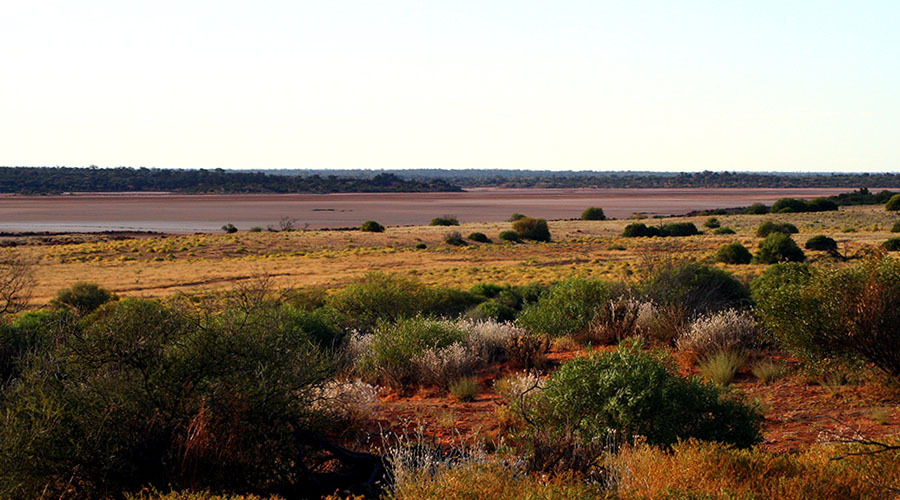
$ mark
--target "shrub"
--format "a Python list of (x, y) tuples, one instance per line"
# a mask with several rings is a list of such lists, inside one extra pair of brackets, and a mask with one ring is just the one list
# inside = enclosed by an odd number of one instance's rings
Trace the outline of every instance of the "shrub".
[(490, 320), (461, 320), (456, 324), (467, 333), (466, 344), (482, 359), (486, 362), (492, 362), (503, 361), (508, 355), (506, 347), (511, 338), (523, 335), (527, 333), (508, 322), (501, 322)]
[(751, 446), (760, 440), (760, 415), (755, 409), (726, 398), (718, 388), (693, 378), (683, 378), (675, 374), (674, 362), (659, 352), (643, 353), (640, 343), (623, 345), (615, 351), (596, 353), (564, 363), (549, 379), (530, 415), (543, 428), (560, 435), (571, 432), (587, 441), (605, 437), (611, 429), (627, 441), (642, 435), (647, 443), (670, 446), (681, 440), (692, 438), (717, 441), (743, 447)]
[(754, 295), (757, 299), (759, 317), (768, 334), (776, 344), (797, 357), (810, 361), (838, 358), (867, 361), (894, 377), (900, 376), (900, 337), (897, 333), (897, 327), (900, 323), (900, 310), (896, 306), (900, 301), (900, 261), (887, 257), (870, 259), (852, 267), (820, 271), (798, 268), (778, 270), (789, 279), (775, 280), (765, 274), (754, 282)]
[(520, 368), (528, 370), (533, 369), (542, 369), (547, 363), (547, 353), (549, 352), (550, 344), (549, 338), (545, 336), (522, 333), (509, 338), (506, 344), (506, 348), (510, 360), (513, 365)]
[(498, 321), (515, 321), (518, 311), (506, 305), (494, 300), (489, 300), (477, 305), (474, 309), (469, 312), (468, 316), (474, 319), (492, 319)]
[(466, 241), (465, 241), (460, 233), (456, 231), (447, 233), (444, 237), (444, 243), (454, 246), (463, 246), (467, 245)]
[(768, 384), (783, 377), (786, 372), (786, 369), (784, 365), (776, 361), (770, 360), (766, 360), (756, 363), (751, 370), (755, 377), (765, 384)]
[(621, 295), (621, 287), (613, 283), (597, 280), (569, 279), (555, 284), (536, 302), (525, 307), (521, 313), (518, 322), (519, 326), (533, 333), (557, 336), (580, 333), (588, 327), (593, 319), (599, 306)]
[(478, 232), (474, 232), (468, 235), (469, 240), (481, 243), (489, 243), (492, 241), (484, 233)]
[(704, 222), (703, 226), (706, 227), (710, 229), (716, 229), (721, 227), (721, 223), (718, 219), (714, 217), (710, 217)]
[(822, 235), (817, 235), (808, 239), (804, 245), (806, 249), (831, 252), (837, 252), (837, 244), (835, 240), (829, 237)]
[(250, 232), (262, 232), (263, 230), (264, 229), (260, 226), (253, 226), (247, 231)]
[(714, 229), (713, 234), (718, 235), (727, 235), (736, 234), (734, 230), (728, 227), (719, 227), (719, 228)]
[(376, 415), (380, 405), (380, 401), (378, 397), (378, 388), (359, 380), (348, 381), (336, 380), (331, 380), (316, 388), (312, 391), (313, 401), (311, 408), (332, 420), (336, 427), (356, 427), (371, 419)]
[(900, 232), (900, 221), (896, 221), (892, 226), (890, 232), (895, 233)]
[(900, 211), (900, 194), (895, 194), (888, 200), (884, 208), (889, 211)]
[(801, 262), (805, 260), (805, 256), (803, 252), (796, 244), (791, 237), (785, 234), (776, 232), (768, 235), (760, 244), (759, 250), (754, 258), (756, 262), (766, 264), (772, 264), (780, 262)]
[(419, 249), (426, 249), (427, 247), (428, 246), (424, 243), (417, 243), (414, 248)]
[(684, 263), (675, 263), (658, 268), (640, 285), (640, 289), (658, 306), (679, 308), (688, 318), (701, 314), (715, 312), (731, 308), (743, 308), (749, 306), (751, 302), (749, 292), (743, 284), (726, 271), (699, 263), (688, 262)]
[(544, 242), (549, 242), (551, 238), (546, 219), (538, 219), (525, 217), (518, 220), (513, 223), (513, 230), (523, 239)]
[(517, 221), (526, 217), (524, 214), (518, 213), (513, 213), (507, 221), (508, 222), (513, 222)]
[(236, 227), (231, 223), (227, 223), (220, 228), (228, 234), (235, 233), (238, 231)]
[(783, 198), (778, 200), (772, 205), (771, 210), (772, 213), (785, 213), (804, 212), (808, 211), (808, 206), (805, 201), (793, 198)]
[(735, 243), (725, 244), (719, 248), (715, 256), (715, 261), (729, 264), (749, 264), (752, 259), (752, 255), (747, 248), (740, 243), (734, 242)]
[(690, 326), (676, 341), (677, 348), (694, 360), (709, 358), (719, 352), (740, 352), (748, 350), (757, 344), (760, 333), (756, 320), (749, 312), (732, 310), (728, 310), (719, 313), (698, 317)]
[(746, 362), (746, 354), (736, 351), (719, 351), (699, 361), (698, 368), (703, 377), (721, 386), (730, 384), (739, 370), (743, 367)]
[(428, 225), (435, 226), (455, 226), (459, 225), (458, 219), (454, 216), (449, 215), (445, 215), (445, 216), (433, 218)]
[(900, 238), (891, 238), (887, 240), (881, 245), (888, 251), (900, 251)]
[(770, 234), (776, 232), (787, 234), (795, 234), (799, 232), (795, 225), (788, 223), (775, 223), (772, 221), (764, 221), (758, 228), (756, 232), (757, 237), (764, 238)]
[(475, 377), (464, 377), (452, 382), (449, 386), (449, 391), (459, 402), (470, 402), (475, 400), (475, 398), (482, 388)]
[(507, 230), (499, 233), (499, 239), (504, 241), (513, 242), (519, 242), (521, 239), (519, 233), (515, 231), (511, 230)]
[(366, 232), (385, 232), (385, 227), (377, 222), (373, 220), (368, 220), (361, 224), (360, 230)]
[(424, 355), (428, 350), (434, 351), (458, 344), (462, 344), (466, 336), (464, 331), (452, 323), (445, 321), (428, 320), (422, 317), (401, 319), (395, 323), (381, 322), (374, 332), (370, 352), (365, 354), (361, 362), (360, 371), (369, 380), (396, 386), (402, 386), (419, 379), (422, 360), (417, 358)]
[(631, 223), (624, 228), (622, 235), (624, 237), (641, 237), (660, 236), (661, 234), (657, 228), (649, 227), (642, 223)]
[(408, 378), (395, 380), (392, 385), (399, 386), (406, 385), (412, 381), (422, 384), (442, 386), (446, 387), (448, 383), (471, 374), (485, 362), (479, 357), (477, 352), (464, 342), (460, 341), (441, 347), (428, 347), (411, 358), (412, 370)]
[(68, 308), (78, 315), (82, 316), (92, 312), (102, 305), (109, 301), (119, 299), (116, 295), (94, 283), (79, 282), (66, 289), (62, 290), (58, 292), (56, 298), (51, 301), (51, 305), (58, 308)]
[(754, 203), (745, 209), (744, 212), (746, 214), (765, 214), (770, 213), (769, 207), (761, 203)]
[(607, 219), (602, 208), (598, 207), (589, 207), (585, 209), (581, 215), (581, 219), (587, 221), (602, 221)]
[(690, 222), (677, 222), (663, 225), (660, 229), (663, 236), (680, 237), (696, 235), (700, 233), (696, 226)]
[(834, 201), (824, 197), (820, 197), (807, 202), (807, 210), (811, 212), (833, 211), (837, 211), (839, 208), (838, 204)]
[(616, 343), (628, 337), (640, 336), (646, 333), (649, 325), (646, 317), (654, 315), (652, 303), (641, 301), (633, 297), (623, 295), (617, 298), (609, 300), (599, 305), (595, 310), (594, 316), (586, 331), (578, 335), (580, 340), (605, 344)]

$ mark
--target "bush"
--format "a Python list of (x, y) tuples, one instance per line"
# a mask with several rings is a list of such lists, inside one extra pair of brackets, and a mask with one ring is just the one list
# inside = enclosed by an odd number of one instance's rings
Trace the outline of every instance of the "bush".
[(564, 363), (549, 379), (531, 413), (531, 417), (543, 428), (558, 435), (573, 433), (586, 441), (605, 438), (611, 430), (628, 442), (641, 435), (650, 444), (670, 446), (681, 440), (692, 438), (715, 441), (746, 447), (759, 442), (761, 417), (755, 409), (729, 399), (715, 386), (703, 383), (695, 378), (686, 379), (675, 374), (674, 362), (660, 352), (644, 353), (640, 344), (622, 345), (615, 351), (596, 353)]
[(786, 234), (795, 234), (799, 232), (797, 227), (795, 225), (788, 223), (775, 223), (771, 221), (764, 221), (758, 228), (756, 233), (757, 237), (764, 238), (770, 234), (776, 232)]
[(426, 249), (427, 247), (428, 246), (424, 243), (418, 243), (413, 247), (416, 249)]
[(449, 386), (449, 391), (459, 402), (470, 402), (475, 400), (475, 398), (482, 388), (475, 377), (464, 377), (452, 382)]
[(805, 260), (805, 256), (803, 252), (796, 244), (791, 237), (782, 233), (776, 232), (768, 235), (760, 244), (759, 250), (754, 258), (756, 262), (766, 264), (772, 264), (780, 262), (801, 262)]
[[(372, 337), (371, 351), (365, 354), (359, 365), (360, 372), (370, 381), (397, 386), (403, 386), (420, 380), (421, 371), (419, 367), (427, 361), (420, 359), (428, 350), (432, 352), (458, 344), (461, 346), (466, 336), (464, 331), (452, 323), (445, 321), (429, 320), (422, 317), (399, 319), (396, 323), (380, 322)], [(438, 359), (442, 364), (445, 359)]]
[(445, 216), (433, 218), (428, 225), (435, 226), (455, 226), (459, 225), (459, 221), (455, 216), (445, 215)]
[(755, 364), (751, 370), (755, 377), (765, 384), (768, 384), (783, 377), (787, 370), (782, 363), (771, 360), (765, 360)]
[(526, 217), (524, 214), (518, 213), (513, 213), (507, 221), (508, 222), (513, 222), (517, 221)]
[(373, 220), (368, 220), (361, 224), (360, 230), (366, 232), (385, 232), (385, 227), (377, 222)]
[(624, 237), (639, 237), (662, 236), (658, 228), (650, 227), (642, 223), (631, 223), (624, 228), (622, 235)]
[(552, 337), (579, 333), (587, 329), (593, 319), (599, 306), (621, 295), (621, 287), (613, 283), (595, 280), (569, 279), (555, 284), (536, 302), (525, 307), (518, 318), (518, 325), (532, 333), (544, 334)]
[(514, 321), (517, 315), (517, 311), (511, 307), (494, 300), (489, 300), (479, 304), (467, 314), (474, 319), (490, 319), (503, 322), (508, 321)]
[(746, 364), (746, 354), (736, 351), (718, 351), (700, 361), (698, 365), (698, 369), (704, 378), (721, 386), (730, 384), (739, 370)]
[(694, 224), (690, 222), (677, 222), (663, 225), (660, 229), (663, 236), (678, 237), (690, 236), (700, 234), (700, 232)]
[(499, 239), (504, 241), (513, 242), (517, 242), (521, 241), (519, 233), (515, 231), (511, 230), (507, 230), (499, 233)]
[(641, 284), (640, 289), (657, 305), (676, 308), (684, 313), (688, 318), (703, 314), (734, 308), (745, 308), (751, 304), (749, 292), (743, 284), (726, 271), (699, 263), (689, 262), (664, 266), (656, 270)]
[(900, 232), (900, 221), (896, 221), (892, 226), (890, 232), (895, 233)]
[(772, 205), (771, 212), (774, 213), (785, 213), (804, 212), (808, 211), (808, 206), (805, 201), (793, 198), (783, 198), (778, 200)]
[(729, 264), (749, 264), (752, 259), (752, 255), (747, 248), (740, 243), (734, 242), (735, 243), (725, 244), (719, 248), (715, 256), (715, 261)]
[(252, 232), (254, 233), (263, 231), (263, 228), (260, 226), (252, 226), (248, 231), (248, 232)]
[(675, 342), (678, 350), (686, 354), (693, 360), (697, 360), (709, 358), (719, 352), (739, 352), (746, 351), (757, 345), (761, 333), (754, 317), (748, 312), (728, 310), (719, 313), (698, 317), (690, 326)]
[(602, 221), (607, 219), (602, 208), (598, 207), (590, 207), (585, 209), (581, 215), (581, 219), (587, 221)]
[(716, 229), (721, 227), (721, 223), (718, 219), (714, 217), (710, 217), (704, 222), (703, 226), (706, 227), (710, 229)]
[(454, 232), (447, 233), (444, 238), (444, 243), (449, 245), (456, 246), (463, 246), (467, 245), (467, 243), (459, 232), (453, 231)]
[(468, 239), (475, 242), (484, 243), (489, 243), (492, 241), (484, 233), (478, 232), (472, 232), (468, 237)]
[(891, 238), (887, 240), (881, 245), (888, 251), (900, 251), (900, 238)]
[(894, 377), (900, 376), (900, 337), (897, 333), (897, 327), (900, 323), (900, 310), (896, 306), (900, 301), (900, 261), (888, 257), (871, 259), (852, 267), (822, 271), (816, 271), (800, 267), (782, 268), (768, 276), (764, 274), (754, 282), (754, 294), (758, 303), (758, 314), (768, 334), (778, 346), (797, 357), (813, 362), (837, 358), (867, 361)]
[(746, 214), (766, 214), (770, 213), (769, 207), (761, 203), (754, 203), (745, 209), (744, 212)]
[(238, 231), (236, 227), (231, 223), (227, 223), (220, 228), (228, 234), (235, 233)]
[(550, 342), (546, 336), (522, 333), (511, 337), (507, 340), (506, 347), (510, 361), (513, 366), (527, 370), (534, 369), (542, 369), (547, 363), (547, 353), (549, 352)]
[(839, 209), (838, 204), (834, 201), (824, 197), (820, 197), (807, 202), (807, 210), (811, 212), (836, 211)]
[(617, 298), (609, 300), (599, 305), (595, 310), (594, 317), (586, 331), (576, 336), (582, 341), (603, 344), (609, 344), (616, 343), (626, 338), (645, 335), (655, 314), (653, 303), (643, 302), (627, 295), (623, 295)]
[(79, 282), (66, 289), (62, 290), (58, 292), (56, 298), (51, 301), (51, 305), (58, 308), (68, 308), (80, 316), (88, 314), (107, 302), (119, 299), (116, 295), (94, 283)]
[(544, 242), (549, 242), (551, 238), (546, 219), (538, 219), (525, 217), (518, 220), (513, 223), (513, 230), (523, 239)]
[(716, 228), (713, 232), (713, 234), (718, 235), (729, 235), (736, 234), (734, 230), (728, 227), (719, 227), (721, 228)]
[(831, 252), (837, 252), (837, 244), (835, 240), (829, 237), (822, 235), (817, 235), (808, 239), (804, 245), (806, 249)]
[(885, 206), (885, 209), (889, 211), (900, 211), (900, 194), (894, 194), (888, 201)]

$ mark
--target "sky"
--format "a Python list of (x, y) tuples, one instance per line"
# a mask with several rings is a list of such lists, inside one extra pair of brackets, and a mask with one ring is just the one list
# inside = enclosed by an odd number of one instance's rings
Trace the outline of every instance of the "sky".
[(900, 1), (690, 1), (468, 1), (343, 1), (0, 0), (0, 165), (195, 168), (494, 168), (572, 170), (900, 172)]

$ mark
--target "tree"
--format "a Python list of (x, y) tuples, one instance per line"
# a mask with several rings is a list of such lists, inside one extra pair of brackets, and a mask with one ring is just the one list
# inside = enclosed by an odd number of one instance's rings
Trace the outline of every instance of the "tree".
[(25, 308), (29, 302), (34, 284), (34, 278), (31, 264), (19, 257), (9, 257), (0, 261), (0, 321), (5, 316), (18, 312)]

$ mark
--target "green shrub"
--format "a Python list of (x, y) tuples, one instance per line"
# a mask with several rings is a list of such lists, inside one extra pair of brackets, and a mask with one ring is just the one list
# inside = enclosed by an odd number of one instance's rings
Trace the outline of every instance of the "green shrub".
[(490, 243), (491, 239), (487, 237), (484, 233), (478, 232), (472, 232), (468, 237), (468, 239), (475, 242), (484, 243)]
[(749, 264), (752, 259), (752, 255), (747, 248), (740, 243), (734, 242), (735, 243), (725, 244), (719, 248), (715, 256), (716, 261), (728, 264)]
[(459, 225), (458, 219), (454, 216), (449, 215), (445, 215), (445, 216), (433, 218), (428, 225), (435, 226), (455, 226)]
[(260, 226), (253, 226), (247, 231), (250, 232), (262, 232), (263, 230), (264, 229)]
[(572, 433), (584, 440), (605, 439), (611, 429), (627, 441), (641, 435), (650, 444), (670, 446), (679, 441), (691, 438), (721, 442), (747, 448), (759, 442), (761, 417), (757, 410), (727, 398), (716, 386), (704, 383), (695, 378), (683, 378), (677, 375), (673, 360), (659, 352), (643, 353), (640, 344), (622, 345), (615, 351), (596, 353), (564, 363), (550, 378), (531, 411), (531, 417), (544, 429), (557, 435)]
[(507, 221), (508, 222), (514, 222), (518, 220), (522, 219), (526, 217), (524, 214), (518, 213), (513, 213)]
[(770, 213), (770, 208), (762, 203), (754, 203), (745, 209), (744, 212), (746, 214), (766, 214)]
[(787, 234), (795, 234), (799, 232), (798, 229), (795, 225), (788, 223), (775, 223), (771, 221), (764, 221), (758, 228), (756, 233), (757, 237), (764, 238), (770, 234), (776, 232)]
[(622, 235), (624, 237), (640, 237), (661, 236), (660, 230), (654, 227), (649, 227), (642, 223), (631, 223), (624, 228)]
[(888, 201), (885, 206), (885, 209), (889, 211), (900, 211), (900, 194), (894, 194)]
[(805, 201), (793, 198), (783, 198), (778, 200), (772, 205), (771, 212), (774, 213), (787, 213), (804, 212), (809, 211), (807, 203)]
[(900, 251), (900, 238), (891, 238), (887, 240), (881, 245), (888, 251)]
[(708, 380), (722, 386), (730, 384), (739, 370), (746, 364), (746, 355), (738, 351), (719, 351), (700, 361), (698, 368), (702, 376)]
[(513, 223), (513, 230), (519, 235), (521, 239), (531, 240), (543, 242), (549, 242), (551, 238), (546, 219), (538, 219), (525, 217), (518, 220)]
[(690, 222), (677, 222), (663, 225), (660, 229), (663, 236), (678, 237), (690, 236), (700, 234), (700, 232), (694, 224)]
[(834, 201), (824, 197), (820, 197), (807, 202), (807, 210), (811, 212), (836, 211), (839, 209), (838, 204)]
[(407, 385), (417, 380), (417, 370), (413, 361), (415, 357), (430, 348), (438, 349), (465, 341), (466, 333), (453, 324), (445, 321), (430, 320), (419, 316), (411, 318), (401, 319), (394, 323), (384, 321), (380, 322), (375, 330), (370, 352), (361, 360), (359, 369), (367, 379), (396, 386)]
[(756, 363), (751, 370), (755, 377), (765, 384), (768, 384), (777, 380), (783, 377), (787, 370), (783, 364), (779, 362), (771, 360), (766, 360)]
[(801, 262), (805, 260), (805, 256), (803, 252), (796, 244), (790, 236), (779, 232), (775, 232), (768, 235), (760, 244), (759, 250), (754, 258), (756, 262), (766, 264), (772, 264), (780, 262)]
[(718, 235), (729, 235), (736, 234), (736, 232), (732, 229), (728, 227), (719, 227), (719, 228), (714, 229), (713, 234)]
[(232, 234), (230, 233), (235, 233), (238, 231), (236, 227), (231, 223), (227, 223), (220, 228), (227, 233)]
[(837, 244), (835, 240), (829, 237), (822, 235), (817, 235), (808, 239), (804, 245), (806, 249), (831, 252), (837, 252)]
[(837, 358), (866, 361), (893, 376), (900, 376), (900, 343), (897, 329), (900, 322), (900, 261), (888, 257), (873, 258), (851, 267), (818, 271), (802, 267), (784, 267), (771, 273), (765, 273), (753, 283), (753, 291), (758, 304), (757, 313), (768, 334), (778, 346), (799, 358), (815, 362)]
[(890, 231), (894, 233), (900, 232), (900, 221), (896, 221), (892, 226)]
[(547, 353), (549, 352), (550, 344), (549, 338), (543, 335), (523, 334), (508, 338), (505, 347), (510, 361), (513, 366), (526, 370), (539, 369), (543, 369), (547, 363)]
[(361, 224), (360, 230), (366, 232), (384, 232), (385, 228), (384, 226), (373, 220), (368, 220)]
[(499, 239), (504, 241), (513, 242), (517, 242), (521, 241), (519, 233), (515, 231), (511, 230), (507, 230), (499, 233)]
[(475, 377), (464, 377), (452, 382), (449, 386), (449, 391), (459, 402), (469, 402), (474, 401), (476, 396), (481, 392), (482, 388)]
[(427, 247), (428, 246), (424, 243), (417, 243), (414, 248), (419, 249), (426, 249)]
[(587, 221), (602, 221), (607, 219), (602, 208), (598, 207), (590, 207), (585, 209), (581, 215), (581, 219)]
[(459, 232), (453, 231), (445, 234), (444, 239), (444, 243), (449, 245), (456, 246), (463, 246), (467, 245), (467, 243)]
[(116, 295), (94, 283), (79, 282), (66, 289), (62, 290), (58, 292), (56, 298), (51, 301), (51, 305), (58, 308), (69, 308), (78, 315), (85, 315), (92, 312), (105, 303), (109, 301), (119, 299)]
[(569, 279), (555, 284), (536, 302), (525, 307), (519, 317), (518, 325), (532, 333), (559, 336), (580, 333), (588, 327), (600, 305), (620, 295), (623, 291), (621, 286), (613, 283), (595, 280)]
[(517, 315), (517, 311), (511, 307), (495, 300), (488, 300), (477, 305), (473, 310), (468, 313), (469, 317), (476, 319), (491, 319), (502, 322), (514, 321)]
[(718, 219), (714, 217), (711, 217), (705, 221), (703, 225), (708, 228), (711, 229), (716, 229), (721, 227), (721, 223)]
[(681, 311), (688, 317), (729, 309), (738, 309), (745, 308), (751, 304), (749, 292), (743, 284), (726, 271), (700, 263), (686, 262), (663, 266), (655, 270), (640, 286), (640, 290), (656, 304), (676, 308)]

